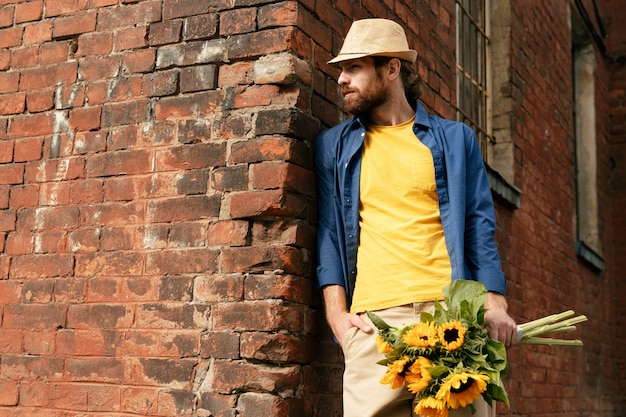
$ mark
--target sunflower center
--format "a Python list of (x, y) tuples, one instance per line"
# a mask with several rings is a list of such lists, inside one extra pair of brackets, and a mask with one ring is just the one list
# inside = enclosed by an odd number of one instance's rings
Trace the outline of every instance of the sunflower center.
[(461, 383), (458, 388), (451, 387), (449, 392), (456, 393), (461, 393), (467, 390), (473, 385), (474, 381), (474, 379), (470, 378), (468, 378), (466, 382), (461, 382)]
[(448, 329), (444, 331), (444, 340), (449, 343), (453, 342), (458, 340), (459, 336), (459, 330), (454, 328), (455, 329)]

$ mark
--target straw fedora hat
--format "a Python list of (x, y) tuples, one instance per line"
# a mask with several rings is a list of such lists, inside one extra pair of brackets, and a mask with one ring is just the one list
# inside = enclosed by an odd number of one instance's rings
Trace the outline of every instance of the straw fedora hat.
[(409, 48), (407, 39), (403, 28), (397, 23), (393, 21), (385, 19), (373, 18), (375, 19), (364, 19), (353, 22), (346, 36), (342, 47), (338, 55), (327, 63), (334, 64), (344, 61), (369, 56), (379, 56), (394, 57), (414, 63), (417, 57), (417, 52)]

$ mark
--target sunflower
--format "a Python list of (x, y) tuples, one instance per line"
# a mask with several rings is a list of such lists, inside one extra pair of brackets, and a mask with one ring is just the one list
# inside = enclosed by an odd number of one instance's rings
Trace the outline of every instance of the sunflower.
[(466, 406), (473, 403), (487, 388), (487, 383), (490, 378), (486, 375), (479, 374), (463, 371), (458, 371), (451, 374), (445, 378), (435, 397), (443, 401), (448, 404), (451, 408), (455, 409)]
[(457, 320), (453, 320), (442, 324), (439, 329), (439, 339), (442, 345), (449, 351), (453, 351), (458, 349), (463, 346), (465, 334), (467, 330), (467, 328), (463, 326), (461, 322)]
[(416, 394), (424, 390), (428, 385), (432, 378), (431, 375), (426, 368), (432, 366), (431, 361), (424, 357), (419, 356), (411, 365), (406, 372), (406, 383), (408, 390), (414, 394)]
[(393, 347), (385, 340), (383, 338), (380, 334), (376, 338), (377, 345), (377, 349), (379, 353), (386, 354), (392, 351)]
[(403, 341), (408, 345), (412, 347), (425, 348), (434, 347), (438, 341), (437, 330), (432, 322), (420, 322), (411, 327), (403, 336)]
[(419, 415), (425, 417), (448, 417), (448, 409), (444, 401), (436, 399), (435, 397), (430, 396), (422, 399), (418, 402), (414, 409), (414, 412)]
[(380, 383), (383, 384), (390, 384), (392, 389), (399, 388), (403, 386), (405, 373), (408, 365), (410, 362), (410, 357), (405, 356), (387, 365), (387, 371), (385, 375), (381, 378)]

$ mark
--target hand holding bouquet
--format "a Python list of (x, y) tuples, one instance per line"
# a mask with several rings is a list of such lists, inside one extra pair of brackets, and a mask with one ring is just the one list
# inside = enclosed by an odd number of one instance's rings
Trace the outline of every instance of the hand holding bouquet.
[[(386, 357), (377, 363), (388, 367), (380, 382), (395, 388), (405, 387), (416, 396), (415, 412), (426, 417), (447, 417), (449, 409), (470, 407), (474, 413), (473, 402), (481, 396), (489, 403), (499, 401), (509, 405), (508, 395), (502, 381), (507, 371), (506, 351), (503, 344), (490, 338), (484, 326), (485, 304), (487, 293), (482, 284), (474, 281), (456, 280), (444, 288), (445, 307), (436, 301), (434, 314), (422, 313), (418, 323), (395, 327), (390, 326), (374, 313), (366, 313), (379, 331), (377, 338), (378, 350)], [(565, 321), (573, 312), (558, 314), (518, 326), (519, 343), (571, 345), (581, 346), (581, 341), (569, 341), (558, 339), (545, 339), (538, 337), (544, 334), (574, 330), (574, 324), (587, 320), (583, 315)]]

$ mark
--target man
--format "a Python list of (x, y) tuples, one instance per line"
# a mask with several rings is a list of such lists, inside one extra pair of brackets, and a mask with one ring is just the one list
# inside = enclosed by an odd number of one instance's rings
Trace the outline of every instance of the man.
[[(379, 382), (386, 368), (375, 364), (382, 356), (376, 351), (375, 330), (364, 312), (373, 310), (393, 327), (418, 321), (420, 312), (433, 309), (433, 300), (443, 300), (442, 290), (451, 280), (465, 279), (481, 281), (488, 291), (485, 321), (491, 336), (508, 346), (516, 342), (516, 323), (508, 314), (504, 297), (505, 281), (493, 235), (495, 231), (494, 209), (484, 165), (475, 135), (466, 125), (428, 115), (419, 103), (419, 78), (412, 68), (418, 54), (409, 48), (403, 28), (395, 22), (384, 19), (365, 19), (353, 22), (338, 56), (328, 63), (340, 65), (339, 83), (345, 110), (355, 116), (323, 133), (316, 140), (316, 168), (319, 197), (318, 252), (318, 280), (323, 292), (327, 320), (345, 355), (344, 392), (344, 417), (407, 417), (412, 415), (411, 394), (405, 389), (391, 389)], [(477, 401), (478, 417), (490, 415), (494, 411), (482, 401)], [(451, 411), (450, 416), (471, 416), (468, 409)]]

